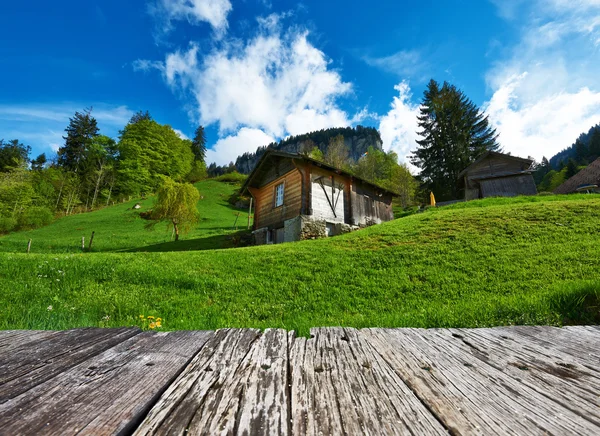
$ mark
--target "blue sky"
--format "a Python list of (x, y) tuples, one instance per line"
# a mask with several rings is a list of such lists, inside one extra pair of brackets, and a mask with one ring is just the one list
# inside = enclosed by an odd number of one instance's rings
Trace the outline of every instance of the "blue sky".
[(441, 0), (372, 2), (344, 1), (221, 0), (37, 1), (2, 3), (0, 9), (3, 25), (0, 50), (0, 138), (17, 138), (33, 147), (33, 154), (54, 152), (62, 143), (62, 133), (74, 111), (91, 107), (103, 133), (115, 137), (134, 111), (147, 110), (161, 123), (169, 124), (183, 135), (191, 136), (198, 123), (207, 127), (210, 160), (223, 165), (242, 153), (283, 137), (326, 127), (362, 124), (379, 128), (386, 148), (396, 150), (403, 161), (413, 148), (417, 133), (416, 116), (424, 87), (429, 79), (454, 83), (489, 115), (505, 150), (520, 156), (549, 157), (571, 144), (578, 135), (600, 121), (600, 0)]

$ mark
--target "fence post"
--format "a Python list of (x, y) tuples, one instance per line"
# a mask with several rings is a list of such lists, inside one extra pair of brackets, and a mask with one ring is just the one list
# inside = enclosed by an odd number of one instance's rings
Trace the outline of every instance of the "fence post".
[(31, 253), (30, 252), (31, 247), (32, 239), (29, 239), (27, 246), (27, 254)]
[(83, 235), (82, 238), (81, 245), (82, 251), (85, 251), (85, 239)]
[(95, 231), (92, 231), (91, 237), (89, 242), (88, 251), (91, 251), (94, 237), (95, 233)]

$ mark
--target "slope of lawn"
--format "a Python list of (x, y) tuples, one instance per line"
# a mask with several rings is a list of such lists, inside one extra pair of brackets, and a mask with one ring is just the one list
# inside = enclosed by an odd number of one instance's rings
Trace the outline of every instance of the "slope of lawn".
[(312, 326), (467, 327), (518, 324), (598, 323), (600, 319), (600, 196), (585, 196), (490, 200), (434, 209), (346, 235), (323, 240), (224, 250), (154, 253), (0, 254), (0, 328), (60, 329), (73, 327), (140, 325), (139, 315), (162, 317), (165, 329), (213, 329), (223, 327), (282, 327), (306, 334)]
[[(59, 219), (50, 225), (36, 230), (18, 232), (0, 237), (0, 252), (24, 252), (30, 237), (32, 241), (32, 253), (54, 253), (81, 252), (81, 237), (85, 236), (86, 246), (94, 230), (93, 252), (100, 252), (130, 250), (151, 251), (194, 250), (224, 248), (231, 245), (230, 237), (236, 217), (237, 210), (226, 201), (239, 186), (210, 180), (196, 183), (202, 197), (198, 203), (200, 221), (189, 234), (183, 236), (184, 240), (177, 244), (171, 242), (172, 233), (165, 222), (148, 228), (149, 221), (141, 218), (139, 213), (151, 209), (155, 198), (139, 199), (92, 212), (70, 216)], [(247, 226), (247, 212), (242, 211), (237, 224), (241, 229)], [(137, 210), (131, 208), (139, 202), (142, 207)]]

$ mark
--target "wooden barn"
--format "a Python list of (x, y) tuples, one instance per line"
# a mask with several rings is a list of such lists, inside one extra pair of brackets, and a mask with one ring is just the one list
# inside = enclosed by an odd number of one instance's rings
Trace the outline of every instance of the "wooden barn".
[(470, 200), (498, 196), (537, 195), (537, 189), (531, 171), (532, 160), (492, 151), (487, 151), (458, 175), (459, 183), (464, 190), (464, 200)]
[(242, 194), (250, 192), (255, 206), (253, 231), (255, 244), (278, 243), (336, 235), (361, 227), (388, 221), (393, 219), (392, 200), (394, 193), (319, 161), (297, 154), (292, 154), (273, 150), (264, 154), (244, 184), (241, 190)]
[(600, 192), (600, 157), (586, 167), (557, 187), (554, 191), (555, 194), (565, 194), (577, 192)]

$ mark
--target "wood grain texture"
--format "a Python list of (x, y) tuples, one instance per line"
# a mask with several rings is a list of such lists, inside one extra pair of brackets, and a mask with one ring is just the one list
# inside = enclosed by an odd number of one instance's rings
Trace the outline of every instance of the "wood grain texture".
[(431, 333), (448, 342), (459, 341), (469, 347), (473, 356), (479, 360), (510, 376), (517, 381), (593, 423), (600, 427), (600, 372), (590, 370), (577, 363), (570, 355), (556, 351), (551, 347), (542, 348), (526, 340), (515, 341), (507, 338), (502, 333), (509, 329), (497, 328), (493, 329), (463, 329), (439, 330)]
[[(299, 215), (302, 208), (302, 176), (299, 170), (294, 169), (286, 174), (259, 188), (254, 188), (252, 192), (255, 202), (255, 223), (254, 228), (273, 227), (283, 226), (283, 221), (290, 219)], [(274, 207), (274, 194), (275, 186), (284, 182), (284, 206)]]
[[(3, 356), (5, 352), (21, 346), (27, 343), (33, 342), (43, 338), (47, 339), (60, 333), (56, 331), (42, 330), (0, 330), (0, 355)], [(0, 362), (3, 359), (0, 357)]]
[(594, 434), (600, 431), (599, 427), (544, 395), (490, 365), (482, 357), (473, 355), (473, 348), (463, 343), (440, 338), (435, 330), (405, 329), (365, 329), (360, 332), (382, 355), (386, 360), (419, 397), (453, 433), (460, 434), (472, 433), (485, 434)]
[(140, 329), (130, 328), (108, 329), (85, 328), (62, 331), (48, 336), (37, 332), (34, 335), (36, 339), (31, 341), (23, 341), (20, 336), (17, 340), (21, 344), (14, 347), (8, 353), (1, 353), (0, 358), (0, 404), (54, 377), (70, 368), (139, 333)]
[(311, 329), (312, 339), (296, 338), (290, 349), (292, 429), (295, 434), (448, 434), (445, 430), (382, 358), (354, 329), (332, 328)]
[(0, 418), (3, 433), (12, 435), (27, 434), (78, 434), (101, 435), (131, 432), (163, 391), (212, 335), (212, 332), (182, 332), (165, 333), (143, 332), (64, 372), (15, 398), (0, 405)]
[[(242, 363), (260, 336), (260, 331), (252, 329), (224, 329), (217, 331), (201, 351), (190, 363), (178, 378), (165, 392), (136, 431), (135, 435), (148, 435), (152, 434), (163, 435), (187, 434), (192, 421), (196, 429), (204, 423), (211, 423), (223, 418), (217, 415), (217, 409), (222, 401), (226, 404), (230, 400), (236, 401), (236, 398), (224, 397), (222, 387), (230, 385), (239, 370)], [(222, 420), (229, 429), (236, 418), (229, 415)], [(209, 427), (205, 427), (204, 432), (209, 433)]]

